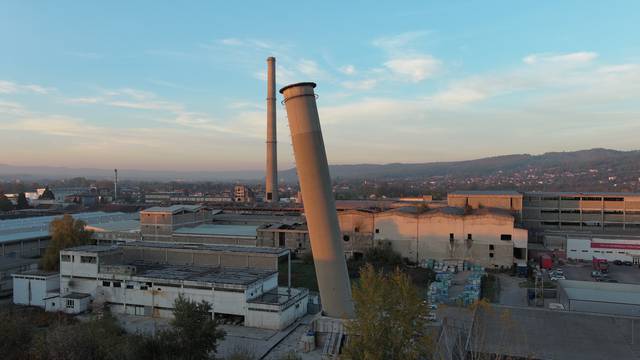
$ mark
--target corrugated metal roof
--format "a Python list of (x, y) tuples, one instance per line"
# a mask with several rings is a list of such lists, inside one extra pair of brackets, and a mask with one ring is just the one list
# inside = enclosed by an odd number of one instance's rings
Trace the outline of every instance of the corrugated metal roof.
[[(64, 215), (56, 215), (54, 216), (44, 216), (4, 220), (0, 220), (0, 243), (5, 243), (33, 239), (44, 238), (49, 236), (49, 227), (52, 220), (61, 218)], [(103, 212), (86, 212), (82, 213), (69, 214), (75, 218), (83, 221), (89, 225), (104, 226), (109, 223), (137, 219), (138, 213), (131, 213), (115, 212), (111, 213)]]
[(566, 280), (559, 280), (558, 283), (566, 293), (568, 298), (572, 300), (578, 300), (600, 302), (618, 303), (623, 304), (640, 305), (640, 285), (619, 283), (609, 283), (588, 281)]

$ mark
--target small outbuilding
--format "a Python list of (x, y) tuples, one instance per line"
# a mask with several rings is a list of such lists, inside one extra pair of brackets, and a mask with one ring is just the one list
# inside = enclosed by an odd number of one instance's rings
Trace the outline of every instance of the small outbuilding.
[(45, 309), (45, 299), (58, 292), (60, 284), (60, 278), (59, 273), (39, 270), (31, 270), (16, 274), (12, 274), (13, 280), (13, 304), (37, 306)]

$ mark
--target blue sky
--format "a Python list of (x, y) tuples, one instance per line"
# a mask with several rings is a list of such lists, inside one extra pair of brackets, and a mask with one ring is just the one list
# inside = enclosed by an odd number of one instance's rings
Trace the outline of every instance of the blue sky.
[[(266, 57), (277, 57), (279, 86), (298, 81), (317, 81), (318, 103), (329, 159), (333, 163), (357, 163), (418, 162), (468, 159), (502, 154), (573, 150), (596, 147), (636, 150), (640, 121), (640, 1), (532, 1), (528, 2), (496, 1), (419, 1), (373, 5), (369, 2), (188, 2), (183, 5), (166, 1), (52, 2), (0, 1), (0, 164), (177, 170), (231, 170), (263, 168), (264, 158)], [(279, 167), (294, 165), (284, 108), (278, 105)]]

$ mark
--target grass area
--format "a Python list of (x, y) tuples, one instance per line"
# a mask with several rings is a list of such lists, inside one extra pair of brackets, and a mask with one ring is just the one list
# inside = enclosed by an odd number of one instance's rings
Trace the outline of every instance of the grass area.
[(481, 298), (487, 299), (490, 302), (495, 303), (499, 302), (500, 289), (500, 285), (498, 277), (490, 273), (482, 278), (481, 285)]
[[(292, 270), (291, 273), (291, 281), (292, 287), (303, 287), (313, 291), (318, 291), (317, 279), (314, 264), (311, 262), (296, 259), (291, 261)], [(288, 262), (285, 260), (279, 264), (279, 286), (287, 286), (288, 266)]]
[[(318, 291), (317, 279), (314, 265), (311, 257), (303, 257), (303, 259), (296, 259), (291, 261), (292, 268), (291, 275), (291, 279), (292, 287), (302, 287), (307, 288), (312, 291)], [(435, 274), (432, 270), (415, 267), (411, 267), (401, 264), (394, 264), (390, 265), (380, 262), (372, 262), (375, 269), (380, 269), (386, 272), (394, 271), (397, 266), (409, 276), (416, 287), (418, 287), (420, 292), (425, 294), (429, 283), (435, 279)], [(349, 260), (347, 263), (350, 280), (354, 280), (359, 278), (359, 270), (366, 262), (362, 260), (357, 261)], [(288, 264), (286, 260), (282, 260), (279, 265), (279, 286), (287, 286), (287, 278)]]

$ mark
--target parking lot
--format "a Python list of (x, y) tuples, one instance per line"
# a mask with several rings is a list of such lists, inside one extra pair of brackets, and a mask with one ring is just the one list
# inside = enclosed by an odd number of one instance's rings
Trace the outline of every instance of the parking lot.
[[(640, 269), (637, 265), (635, 266), (615, 265), (612, 261), (609, 265), (608, 277), (621, 283), (640, 284)], [(585, 263), (571, 264), (565, 264), (559, 268), (562, 268), (566, 279), (571, 280), (592, 281), (596, 281), (591, 276), (591, 272), (593, 271), (593, 267), (591, 263)]]

